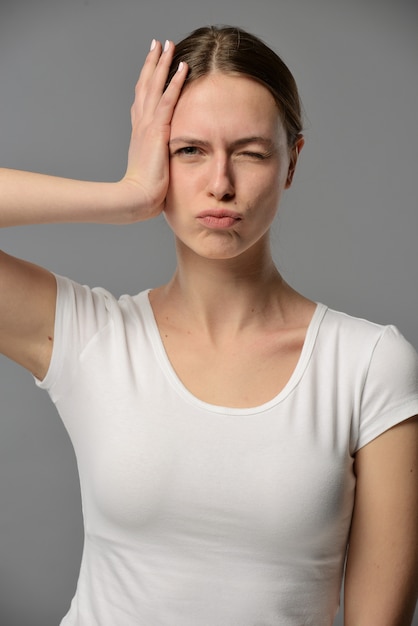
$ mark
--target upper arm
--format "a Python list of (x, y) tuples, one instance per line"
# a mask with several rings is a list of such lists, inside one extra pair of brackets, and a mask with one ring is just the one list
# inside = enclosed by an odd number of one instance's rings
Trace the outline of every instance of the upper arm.
[(42, 379), (47, 372), (52, 352), (57, 287), (55, 277), (48, 271), (40, 267), (9, 255), (0, 251), (0, 352), (32, 372), (37, 378)]
[(355, 502), (348, 552), (345, 586), (345, 626), (360, 626), (374, 624), (381, 626), (407, 626), (412, 620), (418, 592), (418, 415), (392, 428), (359, 450), (356, 455), (355, 466), (357, 478)]

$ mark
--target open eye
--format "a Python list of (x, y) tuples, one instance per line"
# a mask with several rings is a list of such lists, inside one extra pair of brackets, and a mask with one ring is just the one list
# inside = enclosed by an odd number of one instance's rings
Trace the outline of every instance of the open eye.
[(185, 146), (176, 150), (175, 149), (174, 155), (184, 156), (189, 157), (197, 156), (201, 152), (199, 148), (195, 146)]

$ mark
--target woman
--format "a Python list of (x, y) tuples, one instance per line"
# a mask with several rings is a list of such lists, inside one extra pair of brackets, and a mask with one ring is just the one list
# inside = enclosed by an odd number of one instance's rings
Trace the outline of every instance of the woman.
[(104, 289), (91, 289), (4, 254), (0, 257), (0, 321), (0, 350), (30, 371), (55, 402), (75, 447), (80, 475), (86, 535), (78, 588), (63, 625), (300, 626), (331, 626), (336, 614), (346, 553), (345, 625), (405, 626), (411, 622), (416, 600), (418, 571), (418, 498), (416, 489), (418, 424), (417, 354), (395, 329), (352, 318), (304, 298), (286, 284), (272, 261), (268, 234), (283, 192), (290, 187), (303, 140), (299, 98), (292, 75), (279, 58), (258, 39), (236, 28), (206, 28), (196, 31), (177, 46), (153, 42), (138, 83), (132, 113), (132, 133), (126, 176), (116, 184), (91, 183), (2, 170), (1, 222), (3, 226), (60, 221), (127, 223), (151, 218), (163, 211), (175, 237), (178, 266), (169, 284), (118, 301)]

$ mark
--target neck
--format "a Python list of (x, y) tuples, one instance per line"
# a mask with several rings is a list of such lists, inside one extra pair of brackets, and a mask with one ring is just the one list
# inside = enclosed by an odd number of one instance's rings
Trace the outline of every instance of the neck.
[(231, 335), (240, 331), (249, 324), (262, 323), (271, 311), (284, 317), (282, 303), (292, 290), (286, 285), (274, 264), (269, 249), (265, 247), (260, 250), (247, 251), (245, 255), (232, 259), (223, 260), (203, 258), (177, 243), (178, 266), (172, 279), (162, 290), (161, 295), (166, 303), (170, 302), (176, 309), (204, 330), (212, 334), (226, 332)]

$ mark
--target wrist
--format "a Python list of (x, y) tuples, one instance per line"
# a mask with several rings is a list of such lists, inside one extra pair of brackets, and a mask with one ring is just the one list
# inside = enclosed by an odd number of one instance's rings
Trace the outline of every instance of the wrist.
[(149, 196), (137, 181), (125, 176), (115, 184), (115, 191), (119, 204), (119, 212), (118, 219), (119, 223), (133, 223), (150, 219), (155, 217), (162, 211), (162, 204)]

